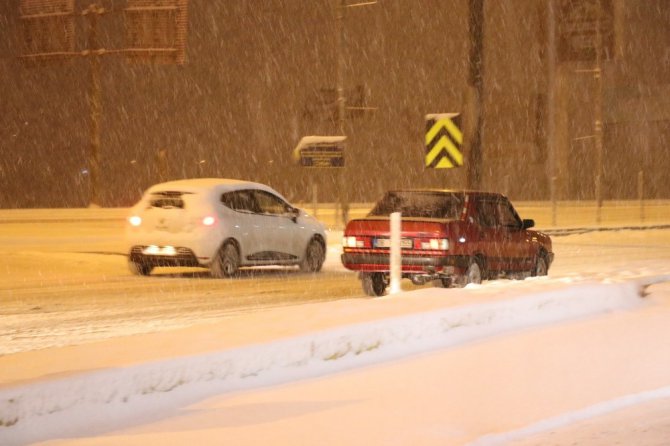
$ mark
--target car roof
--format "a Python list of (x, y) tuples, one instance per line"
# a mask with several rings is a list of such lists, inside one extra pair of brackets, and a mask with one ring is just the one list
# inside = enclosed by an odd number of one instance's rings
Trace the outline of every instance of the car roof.
[(265, 190), (281, 196), (278, 192), (266, 185), (250, 181), (221, 178), (196, 178), (194, 179), (185, 179), (170, 181), (153, 185), (147, 191), (147, 193), (153, 193), (161, 191), (196, 192), (215, 190), (219, 192), (231, 191), (251, 188)]
[(463, 189), (449, 189), (427, 188), (410, 188), (408, 189), (397, 189), (387, 191), (389, 192), (421, 192), (436, 193), (465, 194), (473, 196), (500, 196), (504, 194), (495, 192), (489, 192), (473, 190)]

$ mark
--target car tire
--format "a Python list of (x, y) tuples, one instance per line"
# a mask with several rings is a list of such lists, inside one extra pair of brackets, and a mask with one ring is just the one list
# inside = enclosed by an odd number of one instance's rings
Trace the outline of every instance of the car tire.
[(301, 271), (315, 273), (320, 271), (325, 260), (325, 249), (322, 243), (316, 239), (312, 239), (306, 248), (304, 257), (299, 266)]
[(153, 269), (153, 265), (152, 265), (141, 258), (134, 257), (128, 259), (128, 265), (129, 269), (133, 275), (138, 275), (145, 276), (149, 275)]
[(544, 255), (538, 254), (536, 258), (535, 264), (533, 269), (530, 276), (547, 276), (548, 272), (547, 264)]
[(211, 274), (217, 278), (222, 278), (233, 277), (237, 275), (239, 271), (240, 257), (238, 250), (234, 243), (229, 242), (222, 247), (217, 254), (211, 266)]
[(466, 284), (472, 283), (477, 284), (481, 284), (482, 280), (482, 268), (478, 259), (474, 258), (476, 259), (472, 259), (466, 271), (465, 278), (466, 276)]
[(441, 288), (449, 288), (451, 287), (453, 283), (452, 278), (446, 277), (448, 278), (443, 278), (435, 279), (432, 284), (436, 287)]
[(481, 262), (478, 258), (472, 258), (469, 263), (467, 268), (465, 274), (459, 277), (457, 281), (458, 286), (463, 287), (471, 283), (477, 284), (481, 284), (483, 277)]
[(361, 273), (360, 277), (363, 289), (366, 295), (376, 297), (384, 295), (386, 289), (387, 283), (383, 273)]

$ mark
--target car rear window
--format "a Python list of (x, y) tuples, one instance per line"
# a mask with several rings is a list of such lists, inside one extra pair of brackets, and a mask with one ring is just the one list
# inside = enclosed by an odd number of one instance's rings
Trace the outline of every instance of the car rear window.
[(185, 205), (184, 200), (184, 195), (189, 194), (188, 192), (172, 191), (163, 191), (159, 192), (151, 193), (150, 200), (150, 207), (169, 209), (170, 208), (176, 208), (183, 209)]
[(387, 216), (394, 212), (401, 212), (404, 217), (432, 218), (449, 219), (459, 219), (462, 212), (464, 199), (462, 195), (442, 192), (422, 191), (393, 191), (387, 193), (375, 206), (368, 215), (371, 216)]

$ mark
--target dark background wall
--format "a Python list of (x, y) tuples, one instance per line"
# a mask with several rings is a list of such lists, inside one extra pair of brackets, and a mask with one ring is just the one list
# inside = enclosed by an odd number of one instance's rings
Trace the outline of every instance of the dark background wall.
[[(317, 184), (320, 201), (335, 201), (341, 191), (351, 201), (372, 201), (388, 187), (465, 187), (466, 169), (427, 170), (423, 167), (425, 114), (464, 110), (469, 56), (468, 0), (381, 0), (377, 5), (347, 9), (345, 21), (345, 85), (350, 101), (362, 96), (361, 104), (376, 107), (375, 112), (349, 112), (345, 127), (348, 138), (345, 169), (308, 169), (295, 166), (290, 153), (303, 135), (337, 134), (335, 108), (324, 107), (336, 85), (336, 0), (189, 1), (187, 62), (184, 66), (129, 64), (119, 55), (102, 58), (101, 205), (126, 206), (137, 200), (143, 190), (161, 178), (158, 150), (167, 150), (169, 179), (208, 176), (242, 178), (268, 183), (293, 200), (310, 200), (313, 183)], [(85, 57), (28, 68), (17, 59), (21, 49), (18, 0), (0, 2), (0, 207), (87, 207), (89, 196), (88, 156), (90, 115), (87, 100), (89, 64)], [(547, 132), (547, 1), (540, 0), (485, 1), (484, 76), (483, 188), (501, 190), (515, 199), (549, 199)], [(659, 0), (612, 0), (616, 34), (616, 56), (604, 62), (604, 198), (635, 198), (638, 172), (644, 170), (646, 194), (655, 198), (668, 198), (670, 115), (670, 2)], [(557, 181), (560, 199), (594, 199), (594, 142), (580, 137), (593, 133), (594, 80), (578, 71), (585, 63), (562, 63), (557, 67), (558, 125)], [(111, 12), (100, 19), (101, 43), (106, 49), (123, 47), (123, 14)], [(79, 17), (76, 47), (85, 48), (86, 23)], [(107, 0), (101, 4), (120, 12), (126, 2)], [(76, 0), (77, 11), (90, 4), (88, 0)]]

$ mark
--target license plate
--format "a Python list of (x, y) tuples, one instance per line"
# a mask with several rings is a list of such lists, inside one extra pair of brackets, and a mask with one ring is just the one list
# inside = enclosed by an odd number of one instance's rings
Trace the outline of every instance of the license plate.
[[(379, 238), (375, 240), (374, 246), (377, 248), (390, 248), (390, 243), (391, 245), (390, 239), (386, 238)], [(409, 249), (413, 247), (412, 239), (402, 238), (400, 244), (402, 249)]]

